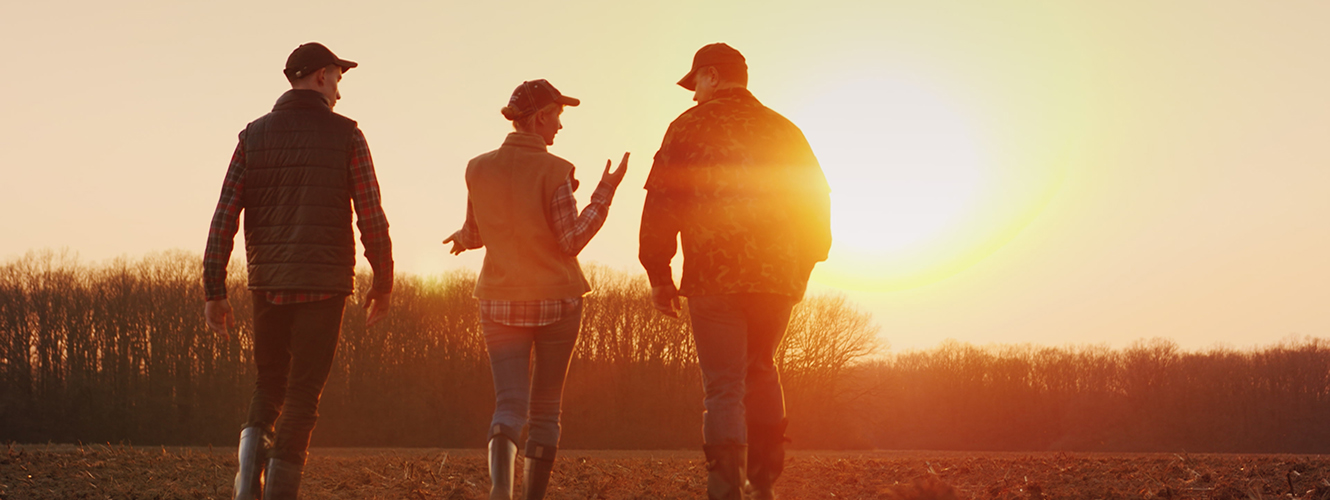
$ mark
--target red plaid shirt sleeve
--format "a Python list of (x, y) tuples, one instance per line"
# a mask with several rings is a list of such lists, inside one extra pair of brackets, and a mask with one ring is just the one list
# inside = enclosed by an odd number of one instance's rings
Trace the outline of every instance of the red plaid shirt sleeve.
[(567, 255), (576, 257), (604, 224), (616, 187), (603, 182), (598, 185), (591, 198), (591, 202), (585, 207), (579, 216), (572, 187), (573, 179), (572, 174), (556, 191), (550, 205), (554, 233), (558, 238), (559, 248)]
[[(379, 188), (367, 142), (358, 127), (353, 134), (351, 166), (352, 198), (366, 258), (374, 271), (373, 292), (388, 293), (392, 291), (394, 269), (387, 220), (382, 208)], [(238, 231), (240, 214), (243, 208), (244, 175), (245, 171), (244, 136), (243, 131), (223, 183), (221, 195), (210, 226), (207, 244), (205, 248), (203, 277), (206, 300), (223, 299), (227, 297), (225, 284), (226, 270), (234, 245), (234, 236)], [(336, 294), (313, 294), (293, 291), (268, 293), (269, 300), (277, 304), (305, 302), (329, 298)]]
[(221, 194), (210, 225), (204, 256), (203, 282), (207, 301), (227, 298), (225, 283), (228, 262), (234, 246), (234, 238), (239, 226), (239, 218), (242, 207), (244, 184), (245, 160), (243, 145), (244, 137), (243, 131), (222, 184)]
[(365, 257), (370, 264), (373, 271), (373, 283), (371, 293), (391, 293), (393, 285), (394, 267), (388, 221), (382, 208), (380, 191), (371, 155), (365, 138), (361, 130), (356, 128), (353, 135), (351, 172), (352, 196)]
[(480, 248), (484, 246), (483, 240), (479, 232), (471, 202), (468, 200), (464, 222), (462, 228), (451, 235), (451, 239), (464, 248), (469, 250)]

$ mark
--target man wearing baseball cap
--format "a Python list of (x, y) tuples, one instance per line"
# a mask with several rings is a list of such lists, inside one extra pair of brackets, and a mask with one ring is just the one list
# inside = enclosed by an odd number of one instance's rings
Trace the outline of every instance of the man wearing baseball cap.
[(212, 220), (204, 257), (205, 319), (210, 328), (227, 339), (234, 320), (224, 280), (242, 210), (245, 214), (245, 233), (249, 288), (253, 307), (253, 356), (257, 366), (256, 385), (238, 448), (239, 469), (235, 479), (235, 499), (296, 499), (310, 436), (315, 425), (318, 402), (334, 358), (346, 297), (354, 292), (355, 241), (352, 226), (353, 207), (367, 259), (373, 270), (373, 284), (363, 300), (369, 326), (386, 316), (393, 282), (392, 250), (375, 172), (365, 138), (355, 121), (331, 111), (340, 96), (338, 85), (344, 72), (358, 65), (338, 57), (320, 43), (305, 43), (289, 54), (284, 72), (292, 87), (278, 99), (271, 112), (253, 121), (241, 131)]
[[(774, 499), (774, 483), (783, 470), (786, 418), (783, 393), (773, 359), (795, 304), (801, 299), (814, 264), (826, 259), (831, 244), (828, 183), (800, 128), (762, 104), (746, 89), (748, 76), (745, 57), (727, 44), (717, 42), (698, 49), (689, 72), (678, 83), (698, 102), (671, 123), (650, 171), (640, 229), (639, 258), (649, 277), (654, 308), (674, 318), (681, 313), (680, 295), (687, 297), (695, 344), (704, 382), (704, 451), (707, 459), (709, 499), (739, 500), (746, 489), (753, 499)], [(676, 289), (670, 264), (682, 234), (683, 268), (681, 285)]]

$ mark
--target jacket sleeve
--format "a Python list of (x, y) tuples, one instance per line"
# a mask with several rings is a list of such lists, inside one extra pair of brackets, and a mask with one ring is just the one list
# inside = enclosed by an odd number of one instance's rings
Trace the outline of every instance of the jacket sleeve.
[(647, 274), (651, 286), (673, 285), (671, 262), (676, 254), (678, 237), (683, 228), (684, 218), (682, 213), (684, 208), (683, 191), (677, 180), (677, 166), (671, 163), (671, 148), (676, 136), (677, 123), (671, 125), (659, 150), (656, 154), (645, 187), (647, 193), (642, 213), (639, 234), (639, 259)]

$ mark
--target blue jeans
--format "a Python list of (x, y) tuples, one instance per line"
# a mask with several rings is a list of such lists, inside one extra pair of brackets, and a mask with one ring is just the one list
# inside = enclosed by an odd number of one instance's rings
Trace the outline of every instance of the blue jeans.
[(777, 347), (783, 338), (796, 298), (773, 294), (734, 294), (728, 295), (688, 297), (691, 323), (705, 390), (703, 431), (705, 445), (746, 444), (748, 425), (776, 425), (785, 418), (783, 392), (773, 358)]
[[(490, 426), (492, 430), (501, 424), (517, 435), (530, 419), (529, 440), (549, 447), (558, 447), (560, 431), (561, 398), (567, 371), (579, 331), (582, 310), (580, 306), (555, 323), (538, 327), (514, 327), (482, 319), (482, 327), (490, 360), (496, 395), (496, 407)], [(519, 436), (510, 434), (511, 439), (516, 443)], [(534, 368), (531, 362), (534, 350)]]

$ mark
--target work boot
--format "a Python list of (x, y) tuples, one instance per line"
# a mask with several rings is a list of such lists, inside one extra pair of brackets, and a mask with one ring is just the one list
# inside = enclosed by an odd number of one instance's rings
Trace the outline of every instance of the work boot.
[(510, 429), (500, 425), (494, 425), (489, 443), (489, 469), (492, 485), (489, 500), (512, 500), (513, 485), (515, 474), (515, 462), (517, 447)]
[(742, 500), (742, 492), (745, 481), (744, 477), (746, 445), (740, 444), (731, 444), (727, 445), (704, 445), (704, 451), (707, 461), (706, 465), (708, 472), (708, 500)]
[(238, 460), (238, 470), (234, 482), (234, 500), (259, 500), (262, 494), (263, 486), (263, 474), (265, 462), (267, 438), (261, 427), (251, 426), (243, 429), (241, 433), (237, 456)]
[(538, 444), (528, 440), (525, 453), (524, 482), (524, 500), (540, 500), (544, 498), (552, 472), (557, 447)]
[(746, 492), (751, 500), (774, 500), (774, 483), (782, 473), (784, 464), (787, 420), (783, 419), (775, 424), (748, 424), (748, 463)]
[(297, 499), (299, 487), (301, 480), (303, 465), (290, 462), (272, 457), (267, 463), (266, 482), (263, 500), (293, 500)]

